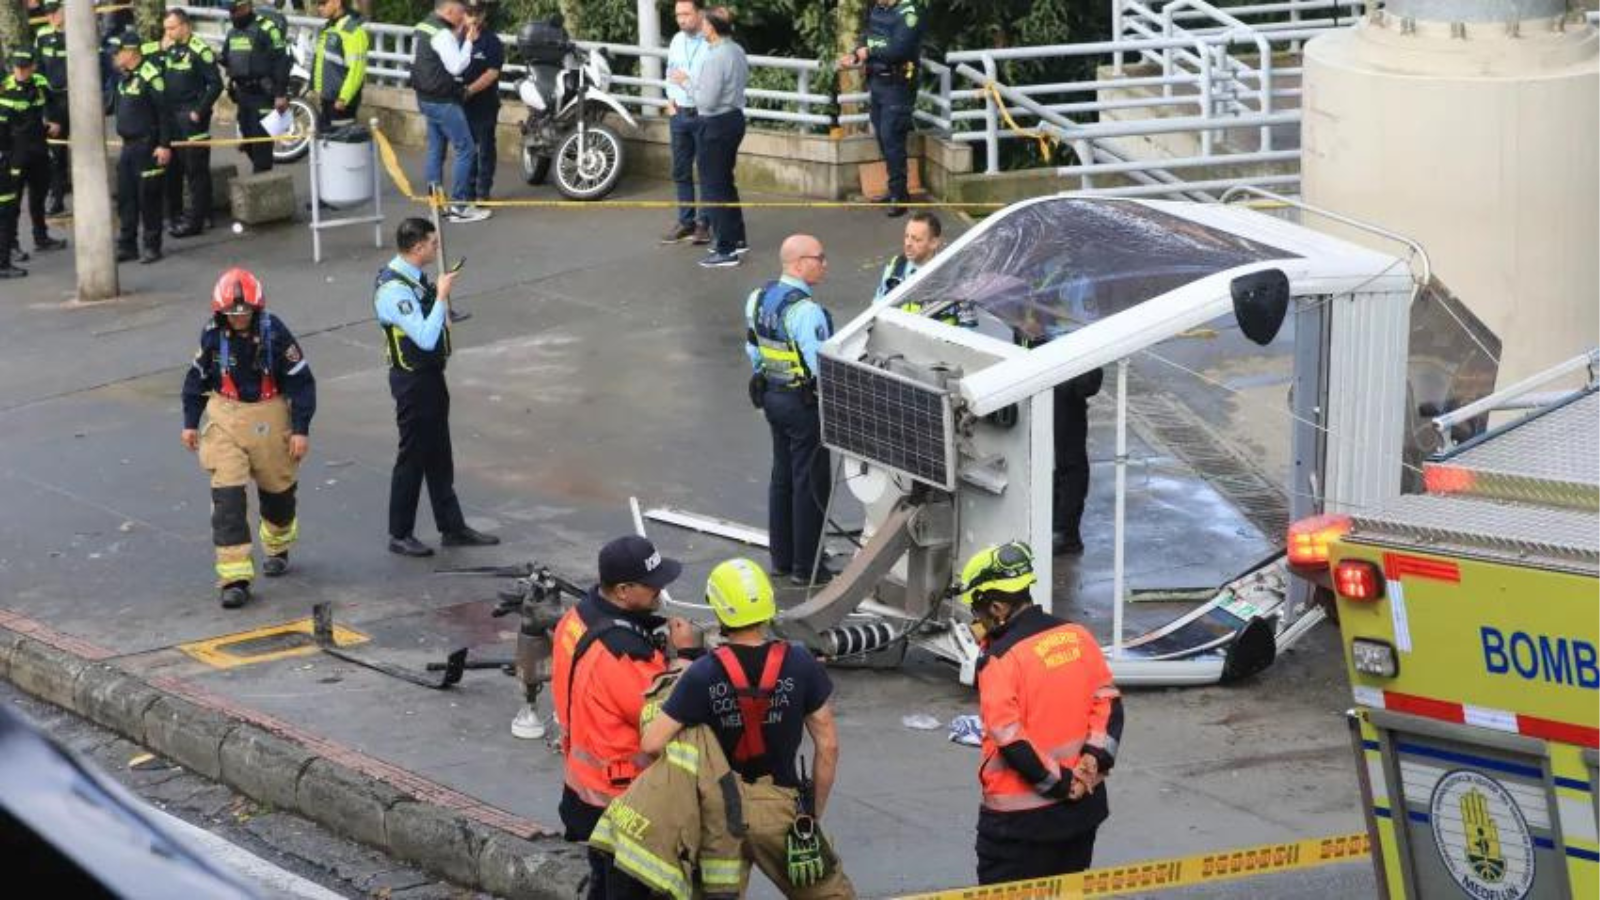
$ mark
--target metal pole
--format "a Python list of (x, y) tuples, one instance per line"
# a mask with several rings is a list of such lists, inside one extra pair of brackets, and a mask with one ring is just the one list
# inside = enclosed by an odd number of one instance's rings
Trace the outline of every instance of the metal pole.
[(374, 226), (374, 243), (375, 249), (381, 249), (383, 245), (383, 227), (384, 223), (382, 205), (382, 172), (380, 155), (378, 149), (376, 135), (380, 121), (374, 117), (369, 120), (369, 127), (372, 133), (371, 144), (373, 183), (374, 212), (376, 219)]
[(1117, 362), (1117, 423), (1115, 469), (1114, 570), (1113, 584), (1114, 596), (1111, 656), (1115, 658), (1121, 655), (1123, 636), (1123, 617), (1125, 598), (1125, 524), (1127, 445), (1127, 388), (1128, 360), (1125, 356)]
[(320, 151), (316, 123), (312, 122), (309, 131), (309, 147), (310, 151), (309, 176), (311, 204), (311, 228), (313, 240), (313, 250), (314, 264), (320, 264), (322, 256), (321, 249), (321, 207), (319, 191), (321, 164)]
[[(998, 134), (999, 116), (994, 97), (987, 89), (985, 93), (987, 174), (996, 174), (1000, 171), (999, 164), (999, 141)], [(998, 83), (997, 67), (993, 58), (986, 54), (982, 59), (985, 77), (991, 82)]]
[(97, 25), (91, 0), (66, 0), (66, 35), (69, 59), (95, 62), (69, 66), (69, 110), (72, 127), (70, 142), (73, 191), (73, 209), (77, 300), (88, 302), (110, 299), (120, 294), (113, 242), (109, 176), (105, 147), (105, 115), (98, 62)]
[[(653, 50), (662, 47), (659, 11), (656, 0), (637, 0), (638, 32), (637, 42), (640, 47)], [(661, 58), (646, 54), (640, 54), (640, 74), (642, 79), (659, 81), (663, 76)], [(663, 91), (659, 86), (651, 84), (643, 86), (641, 93), (643, 97), (658, 99), (662, 97)], [(656, 107), (651, 104), (645, 104), (644, 111), (646, 115), (655, 115)]]

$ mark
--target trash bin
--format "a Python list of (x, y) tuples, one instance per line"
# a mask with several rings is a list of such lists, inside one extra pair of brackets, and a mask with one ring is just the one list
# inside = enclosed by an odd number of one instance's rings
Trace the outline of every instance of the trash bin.
[(373, 200), (373, 167), (372, 138), (369, 127), (353, 123), (318, 135), (318, 151), (319, 163), (316, 175), (320, 201), (338, 208), (356, 206)]

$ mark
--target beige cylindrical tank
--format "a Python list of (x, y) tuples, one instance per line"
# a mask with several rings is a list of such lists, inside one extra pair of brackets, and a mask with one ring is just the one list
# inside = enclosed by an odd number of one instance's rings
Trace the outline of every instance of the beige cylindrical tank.
[[(1304, 57), (1302, 193), (1306, 201), (1411, 236), (1425, 247), (1439, 278), (1503, 341), (1499, 387), (1593, 347), (1600, 336), (1600, 41), (1580, 14), (1569, 15), (1563, 0), (1390, 0), (1387, 9), (1371, 14), (1355, 28), (1319, 36), (1306, 45)], [(1308, 217), (1307, 223), (1386, 251), (1395, 248), (1380, 239)]]

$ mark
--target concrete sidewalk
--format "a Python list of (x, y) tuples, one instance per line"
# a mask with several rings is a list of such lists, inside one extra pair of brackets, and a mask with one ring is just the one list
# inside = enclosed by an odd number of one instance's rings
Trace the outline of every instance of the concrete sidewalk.
[[(492, 812), (528, 835), (555, 828), (561, 760), (541, 744), (515, 741), (507, 728), (520, 700), (516, 682), (493, 672), (474, 672), (454, 691), (427, 691), (315, 653), (220, 669), (196, 660), (177, 646), (306, 617), (313, 602), (334, 602), (338, 621), (368, 637), (360, 652), (417, 670), (460, 645), (479, 655), (510, 655), (516, 622), (489, 617), (495, 582), (434, 577), (435, 566), (542, 560), (577, 580), (591, 580), (596, 548), (631, 527), (628, 497), (758, 524), (764, 523), (768, 432), (746, 399), (741, 304), (748, 291), (777, 272), (776, 246), (789, 232), (812, 231), (826, 243), (833, 271), (818, 295), (842, 323), (864, 307), (884, 258), (898, 246), (901, 223), (864, 210), (753, 210), (747, 214), (753, 251), (741, 269), (702, 271), (698, 248), (657, 246), (668, 217), (653, 211), (499, 210), (492, 221), (450, 228), (449, 255), (469, 258), (458, 293), (475, 317), (456, 328), (451, 373), (458, 488), (473, 526), (501, 534), (504, 546), (407, 561), (384, 552), (385, 506), (396, 432), (370, 296), (373, 273), (393, 252), (372, 250), (369, 228), (328, 232), (323, 265), (311, 266), (309, 232), (300, 225), (170, 242), (165, 263), (122, 268), (126, 299), (92, 308), (71, 305), (70, 256), (48, 257), (0, 297), (7, 379), (0, 381), (0, 486), (11, 514), (0, 520), (0, 604), (14, 619), (51, 628), (144, 680), (237, 717), (254, 717), (399, 773)], [(1109, 863), (1359, 830), (1360, 810), (1342, 712), (1348, 700), (1335, 632), (1326, 627), (1254, 682), (1233, 688), (1135, 692), (1096, 862)], [(258, 583), (258, 599), (240, 612), (220, 609), (211, 586), (208, 487), (192, 456), (179, 446), (179, 387), (221, 268), (248, 265), (265, 281), (269, 305), (300, 338), (319, 381), (319, 408), (300, 482), (301, 538), (290, 577)], [(901, 725), (902, 716), (927, 712), (942, 721), (975, 709), (975, 698), (944, 666), (914, 658), (902, 672), (836, 671), (844, 766), (827, 824), (858, 887), (869, 897), (972, 883), (977, 752)], [(1147, 539), (1130, 564), (1142, 583), (1184, 586), (1252, 561), (1266, 545), (1198, 483), (1141, 445), (1142, 476), (1131, 477), (1130, 516)], [(1110, 468), (1098, 463), (1084, 561), (1062, 573), (1057, 602), (1089, 616), (1108, 593)], [(694, 601), (712, 564), (747, 549), (657, 524), (651, 537), (688, 564), (676, 597)], [(629, 181), (616, 197), (668, 198), (671, 185)], [(1098, 407), (1090, 454), (1110, 459), (1109, 430)], [(1202, 369), (1229, 377), (1229, 347), (1220, 342)], [(505, 196), (555, 196), (508, 180)], [(1250, 412), (1225, 406), (1217, 415), (1246, 424)], [(404, 207), (386, 200), (390, 234)], [(963, 227), (946, 216), (947, 238)]]

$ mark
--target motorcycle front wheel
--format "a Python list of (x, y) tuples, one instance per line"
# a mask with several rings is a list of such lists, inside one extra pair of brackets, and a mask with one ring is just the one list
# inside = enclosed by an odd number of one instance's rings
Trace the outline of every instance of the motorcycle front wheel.
[(550, 169), (552, 160), (549, 156), (538, 153), (534, 148), (525, 144), (522, 149), (521, 156), (522, 173), (526, 183), (530, 185), (541, 185), (545, 183)]
[(556, 186), (563, 195), (574, 200), (598, 200), (607, 195), (615, 186), (621, 176), (624, 160), (624, 145), (617, 133), (608, 126), (595, 123), (584, 130), (580, 148), (580, 134), (576, 130), (564, 136), (559, 143), (554, 157)]
[(289, 112), (292, 118), (291, 133), (303, 136), (289, 142), (280, 142), (273, 145), (273, 157), (276, 164), (285, 164), (295, 162), (305, 156), (309, 149), (309, 134), (316, 121), (316, 114), (310, 103), (303, 99), (296, 98), (289, 101)]

